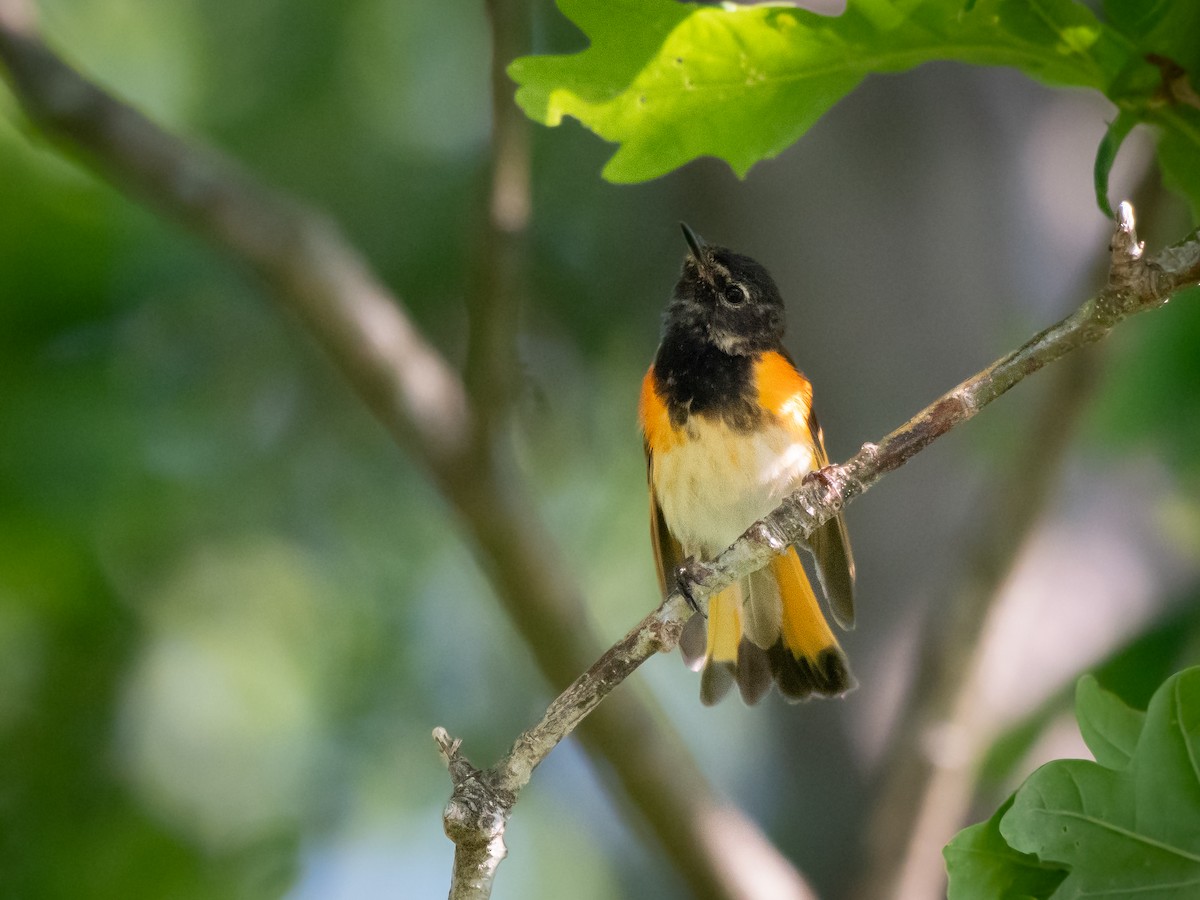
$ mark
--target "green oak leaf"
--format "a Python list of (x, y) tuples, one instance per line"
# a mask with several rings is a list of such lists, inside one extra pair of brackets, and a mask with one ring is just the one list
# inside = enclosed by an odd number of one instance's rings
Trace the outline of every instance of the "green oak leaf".
[(1094, 164), (1094, 187), (1097, 204), (1107, 218), (1115, 218), (1108, 196), (1109, 176), (1121, 144), (1139, 120), (1139, 116), (1131, 110), (1122, 110), (1110, 124), (1098, 148)]
[(554, 126), (570, 114), (604, 139), (622, 144), (603, 172), (610, 181), (648, 181), (702, 155), (721, 156), (741, 176), (758, 160), (775, 156), (807, 130), (827, 110), (861, 81), (867, 70), (854, 60), (855, 46), (846, 27), (830, 27), (831, 20), (794, 8), (746, 7), (733, 10), (700, 8), (665, 0), (560, 0), (561, 10), (587, 32), (593, 45), (581, 54), (565, 57), (529, 57), (516, 60), (508, 71), (519, 85), (516, 102), (535, 120)]
[(1174, 61), (1190, 75), (1193, 86), (1197, 84), (1197, 71), (1200, 67), (1200, 4), (1192, 0), (1104, 0), (1104, 16), (1117, 29), (1134, 42), (1143, 54), (1152, 53)]
[(1036, 856), (1016, 851), (1002, 837), (999, 824), (1014, 802), (1011, 796), (988, 821), (972, 826), (960, 832), (943, 850), (948, 876), (948, 900), (1047, 900), (1068, 874), (1063, 867), (1041, 862)]
[(1163, 126), (1158, 156), (1165, 182), (1190, 200), (1194, 216), (1200, 219), (1200, 177), (1197, 173), (1197, 150), (1200, 145), (1200, 92), (1200, 3), (1195, 0), (1105, 0), (1104, 9), (1108, 21), (1135, 46), (1137, 52), (1116, 79), (1108, 96), (1124, 108), (1110, 129), (1097, 157), (1096, 186), (1098, 198), (1107, 186), (1101, 180), (1102, 165), (1106, 183), (1108, 162), (1101, 161), (1108, 149), (1114, 157), (1117, 145), (1128, 131), (1127, 121), (1143, 119)]
[(602, 174), (613, 182), (651, 180), (702, 155), (721, 157), (741, 176), (760, 159), (772, 158), (796, 140), (869, 73), (899, 72), (936, 59), (953, 59), (976, 64), (1013, 66), (1046, 83), (1108, 89), (1116, 75), (1136, 68), (1130, 44), (1076, 0), (983, 0), (964, 6), (962, 0), (850, 0), (842, 16), (826, 17), (790, 5), (698, 6), (666, 0), (558, 0), (560, 9), (589, 36), (591, 47), (575, 55), (522, 57), (508, 71), (519, 86), (516, 100), (531, 118), (551, 126), (571, 115), (604, 139), (621, 144)]
[[(1058, 760), (1042, 767), (1017, 791), (1011, 808), (1000, 820), (1000, 834), (1013, 849), (1071, 870), (1053, 898), (1136, 896), (1140, 900), (1189, 900), (1200, 895), (1200, 666), (1172, 677), (1154, 694), (1127, 768), (1119, 771), (1085, 760)], [(1128, 739), (1129, 722), (1108, 730), (1119, 742)], [(1091, 707), (1098, 695), (1085, 688), (1082, 700)]]
[(1145, 713), (1128, 707), (1115, 695), (1104, 690), (1094, 676), (1086, 675), (1079, 680), (1076, 690), (1076, 711), (1082, 737), (1098, 763), (1110, 769), (1121, 770), (1127, 768), (1134, 754), (1145, 720)]

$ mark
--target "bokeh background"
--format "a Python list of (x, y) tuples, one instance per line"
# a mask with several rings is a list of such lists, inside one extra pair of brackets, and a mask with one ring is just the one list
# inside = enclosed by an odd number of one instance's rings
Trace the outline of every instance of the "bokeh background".
[[(395, 447), (304, 332), (243, 269), (96, 178), (33, 131), (0, 81), (0, 895), (24, 898), (426, 898), (445, 894), (452, 852), (439, 820), (449, 787), (429, 732), (444, 724), (482, 765), (497, 758), (552, 697), (424, 473)], [(634, 402), (684, 250), (676, 222), (761, 259), (777, 277), (790, 306), (789, 348), (811, 378), (833, 458), (843, 459), (1075, 306), (1100, 284), (1108, 227), (1092, 200), (1091, 157), (1112, 110), (1097, 96), (1046, 89), (1011, 72), (945, 64), (867, 82), (791, 149), (740, 180), (708, 159), (649, 185), (611, 186), (597, 176), (611, 149), (572, 123), (535, 131), (528, 292), (519, 323), (522, 385), (511, 437), (524, 472), (581, 582), (597, 629), (614, 640), (656, 602)], [(1124, 324), (1095, 356), (1084, 386), (1060, 399), (1043, 372), (882, 482), (848, 511), (859, 571), (859, 628), (843, 639), (862, 686), (841, 702), (700, 708), (697, 679), (673, 657), (652, 659), (624, 690), (652, 691), (718, 787), (746, 809), (827, 898), (847, 897), (872, 865), (869, 834), (894, 736), (927, 640), (944, 632), (960, 593), (978, 583), (971, 562), (991, 538), (989, 512), (1043, 467), (1053, 467), (1047, 498), (973, 655), (966, 713), (928, 737), (928, 752), (960, 777), (977, 820), (1044, 758), (1086, 754), (1070, 722), (1070, 688), (1078, 674), (1101, 666), (1108, 686), (1136, 702), (1169, 672), (1200, 658), (1200, 303), (1182, 301)], [(232, 154), (265, 180), (329, 210), (450, 359), (464, 358), (468, 275), (484, 213), (490, 119), (487, 24), (482, 3), (378, 0), (40, 0), (50, 42), (80, 68), (172, 129)], [(628, 824), (572, 740), (539, 769), (510, 824), (497, 898), (682, 897), (686, 890), (641, 831)], [(1155, 183), (1150, 138), (1134, 134), (1114, 173), (1114, 196), (1145, 196), (1139, 228), (1152, 247), (1185, 234), (1187, 211)], [(569, 52), (584, 42), (548, 3), (539, 3), (533, 35), (538, 51)], [(1036, 422), (1046, 402), (1079, 420), (1065, 452), (1044, 455)]]

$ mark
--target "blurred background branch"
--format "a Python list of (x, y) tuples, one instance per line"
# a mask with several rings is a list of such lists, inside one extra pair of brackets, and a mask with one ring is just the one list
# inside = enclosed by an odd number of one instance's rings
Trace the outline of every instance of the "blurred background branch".
[[(1104, 348), (1090, 344), (1067, 357), (1047, 373), (1045, 389), (1006, 458), (989, 478), (989, 497), (978, 505), (977, 530), (964, 554), (959, 580), (935, 606), (937, 613), (921, 641), (916, 674), (881, 771), (878, 798), (868, 827), (869, 867), (858, 887), (859, 895), (868, 898), (931, 897), (945, 892), (945, 875), (940, 850), (966, 822), (980, 757), (996, 733), (974, 713), (973, 676), (989, 616), (1000, 598), (1021, 550), (1045, 510), (1080, 421), (1097, 388)], [(1108, 247), (1102, 247), (1090, 267), (1084, 267), (1058, 305), (1067, 308), (1091, 285), (1103, 282), (1113, 261)], [(1147, 160), (1134, 193), (1140, 216), (1152, 222), (1161, 209), (1162, 191)]]
[[(987, 615), (1019, 551), (1042, 510), (1079, 417), (1094, 386), (1099, 350), (1094, 345), (1075, 352), (1046, 374), (1050, 383), (1017, 446), (1024, 449), (1014, 454), (994, 477), (991, 500), (978, 520), (982, 528), (965, 558), (962, 583), (937, 606), (939, 613), (921, 645), (918, 671), (885, 764), (878, 803), (873, 812), (869, 835), (871, 866), (860, 889), (863, 897), (932, 897), (945, 888), (940, 850), (963, 823), (969, 800), (971, 753), (977, 739), (956, 714), (968, 695), (966, 678), (977, 652)], [(964, 790), (955, 797), (946, 784), (948, 772), (958, 776)]]
[(465, 378), (479, 416), (484, 423), (503, 422), (520, 388), (517, 337), (522, 315), (521, 298), (527, 294), (527, 239), (532, 209), (531, 186), (531, 123), (513, 102), (511, 84), (504, 70), (513, 58), (531, 52), (532, 6), (529, 0), (487, 0), (492, 49), (490, 69), (492, 136), (484, 226), (480, 228), (471, 289), (468, 294), (469, 336)]

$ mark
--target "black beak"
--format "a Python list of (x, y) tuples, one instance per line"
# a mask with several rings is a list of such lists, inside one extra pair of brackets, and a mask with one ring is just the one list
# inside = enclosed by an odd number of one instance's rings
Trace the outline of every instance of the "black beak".
[(680, 225), (691, 252), (693, 258), (698, 266), (704, 267), (705, 263), (703, 251), (707, 245), (686, 223), (680, 222)]

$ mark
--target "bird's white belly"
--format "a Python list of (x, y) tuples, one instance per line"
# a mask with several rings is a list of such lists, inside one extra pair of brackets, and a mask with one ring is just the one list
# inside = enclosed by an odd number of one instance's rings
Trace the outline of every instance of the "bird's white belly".
[(693, 415), (686, 424), (686, 438), (666, 451), (654, 454), (652, 478), (667, 526), (681, 544), (685, 555), (710, 559), (738, 538), (753, 522), (770, 512), (815, 467), (810, 444), (797, 439), (795, 432), (774, 423), (752, 433), (739, 433), (720, 421)]

